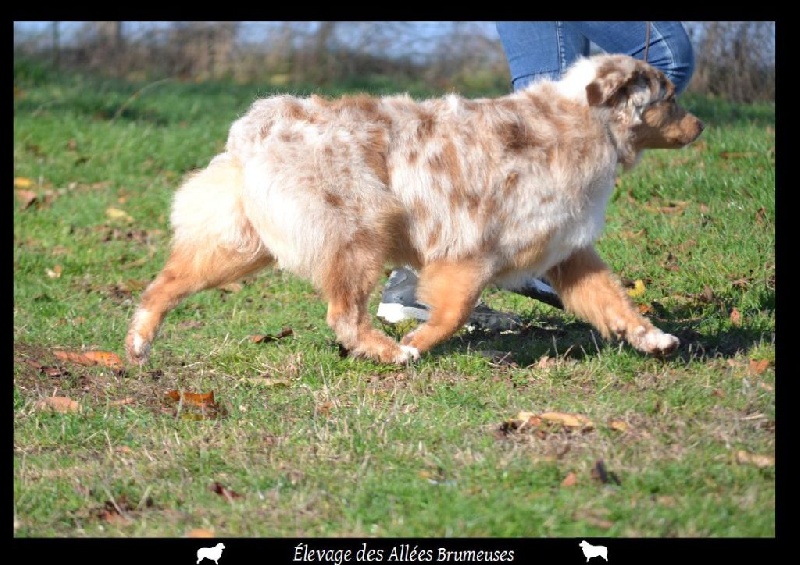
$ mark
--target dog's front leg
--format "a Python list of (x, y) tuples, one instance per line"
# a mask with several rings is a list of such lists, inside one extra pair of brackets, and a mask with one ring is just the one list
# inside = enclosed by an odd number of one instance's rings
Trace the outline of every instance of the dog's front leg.
[(478, 300), (481, 292), (489, 279), (488, 270), (483, 261), (472, 259), (459, 261), (438, 261), (427, 265), (420, 272), (417, 293), (417, 299), (431, 308), (429, 320), (403, 337), (402, 343), (417, 350), (421, 353), (453, 335), (468, 319)]
[(663, 332), (636, 311), (630, 299), (616, 278), (594, 249), (589, 247), (575, 252), (566, 260), (548, 271), (547, 276), (563, 301), (566, 309), (592, 324), (607, 338), (613, 335), (626, 340), (635, 348), (647, 353), (663, 355), (674, 351), (679, 345), (679, 338)]

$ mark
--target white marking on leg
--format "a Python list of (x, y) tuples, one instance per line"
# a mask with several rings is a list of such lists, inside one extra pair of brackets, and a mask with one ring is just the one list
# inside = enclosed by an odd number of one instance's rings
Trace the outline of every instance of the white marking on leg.
[(397, 362), (402, 363), (406, 362), (410, 360), (418, 360), (420, 356), (420, 353), (418, 349), (414, 347), (402, 345), (400, 347), (403, 353), (399, 354), (397, 358)]
[(665, 333), (657, 328), (654, 328), (648, 331), (643, 326), (635, 330), (628, 340), (637, 348), (648, 353), (668, 353), (677, 348), (680, 342), (678, 338), (669, 334)]

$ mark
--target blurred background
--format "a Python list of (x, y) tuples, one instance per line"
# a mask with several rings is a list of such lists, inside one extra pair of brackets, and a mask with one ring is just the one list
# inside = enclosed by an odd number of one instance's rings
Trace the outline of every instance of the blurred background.
[[(33, 61), (68, 72), (79, 72), (136, 81), (171, 79), (190, 82), (229, 81), (244, 84), (261, 84), (278, 88), (346, 85), (351, 88), (380, 85), (477, 92), (502, 92), (510, 90), (508, 71), (493, 21), (433, 22), (395, 21), (374, 22), (340, 21), (200, 22), (104, 21), (14, 21), (14, 62)], [(775, 21), (716, 22), (684, 22), (696, 48), (697, 68), (687, 91), (737, 102), (775, 101)]]

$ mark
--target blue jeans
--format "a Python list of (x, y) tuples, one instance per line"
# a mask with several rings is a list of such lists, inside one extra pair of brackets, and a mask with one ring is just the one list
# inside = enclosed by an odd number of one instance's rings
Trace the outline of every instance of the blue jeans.
[[(528, 22), (497, 22), (496, 26), (508, 62), (514, 91), (522, 88), (534, 81), (544, 79), (558, 80), (569, 66), (578, 58), (589, 54), (590, 41), (605, 52), (625, 54), (638, 58), (643, 58), (647, 33), (645, 21), (532, 21)], [(688, 85), (695, 68), (694, 54), (691, 42), (682, 24), (674, 21), (652, 21), (650, 25), (649, 46), (647, 56), (648, 62), (663, 71), (674, 84), (679, 93)]]

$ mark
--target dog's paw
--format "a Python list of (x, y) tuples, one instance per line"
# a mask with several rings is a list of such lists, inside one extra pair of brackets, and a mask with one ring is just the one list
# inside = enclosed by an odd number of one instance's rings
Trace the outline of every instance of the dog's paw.
[(679, 339), (656, 328), (647, 329), (643, 327), (639, 327), (633, 334), (628, 336), (628, 340), (635, 348), (647, 353), (657, 355), (666, 355), (675, 351), (678, 347), (680, 343)]
[(420, 357), (420, 353), (417, 348), (405, 345), (400, 345), (401, 353), (395, 357), (395, 363), (405, 363), (418, 360)]
[(130, 363), (141, 366), (145, 364), (149, 358), (151, 346), (151, 342), (143, 338), (139, 333), (133, 331), (128, 334), (126, 341), (126, 351), (127, 357)]

